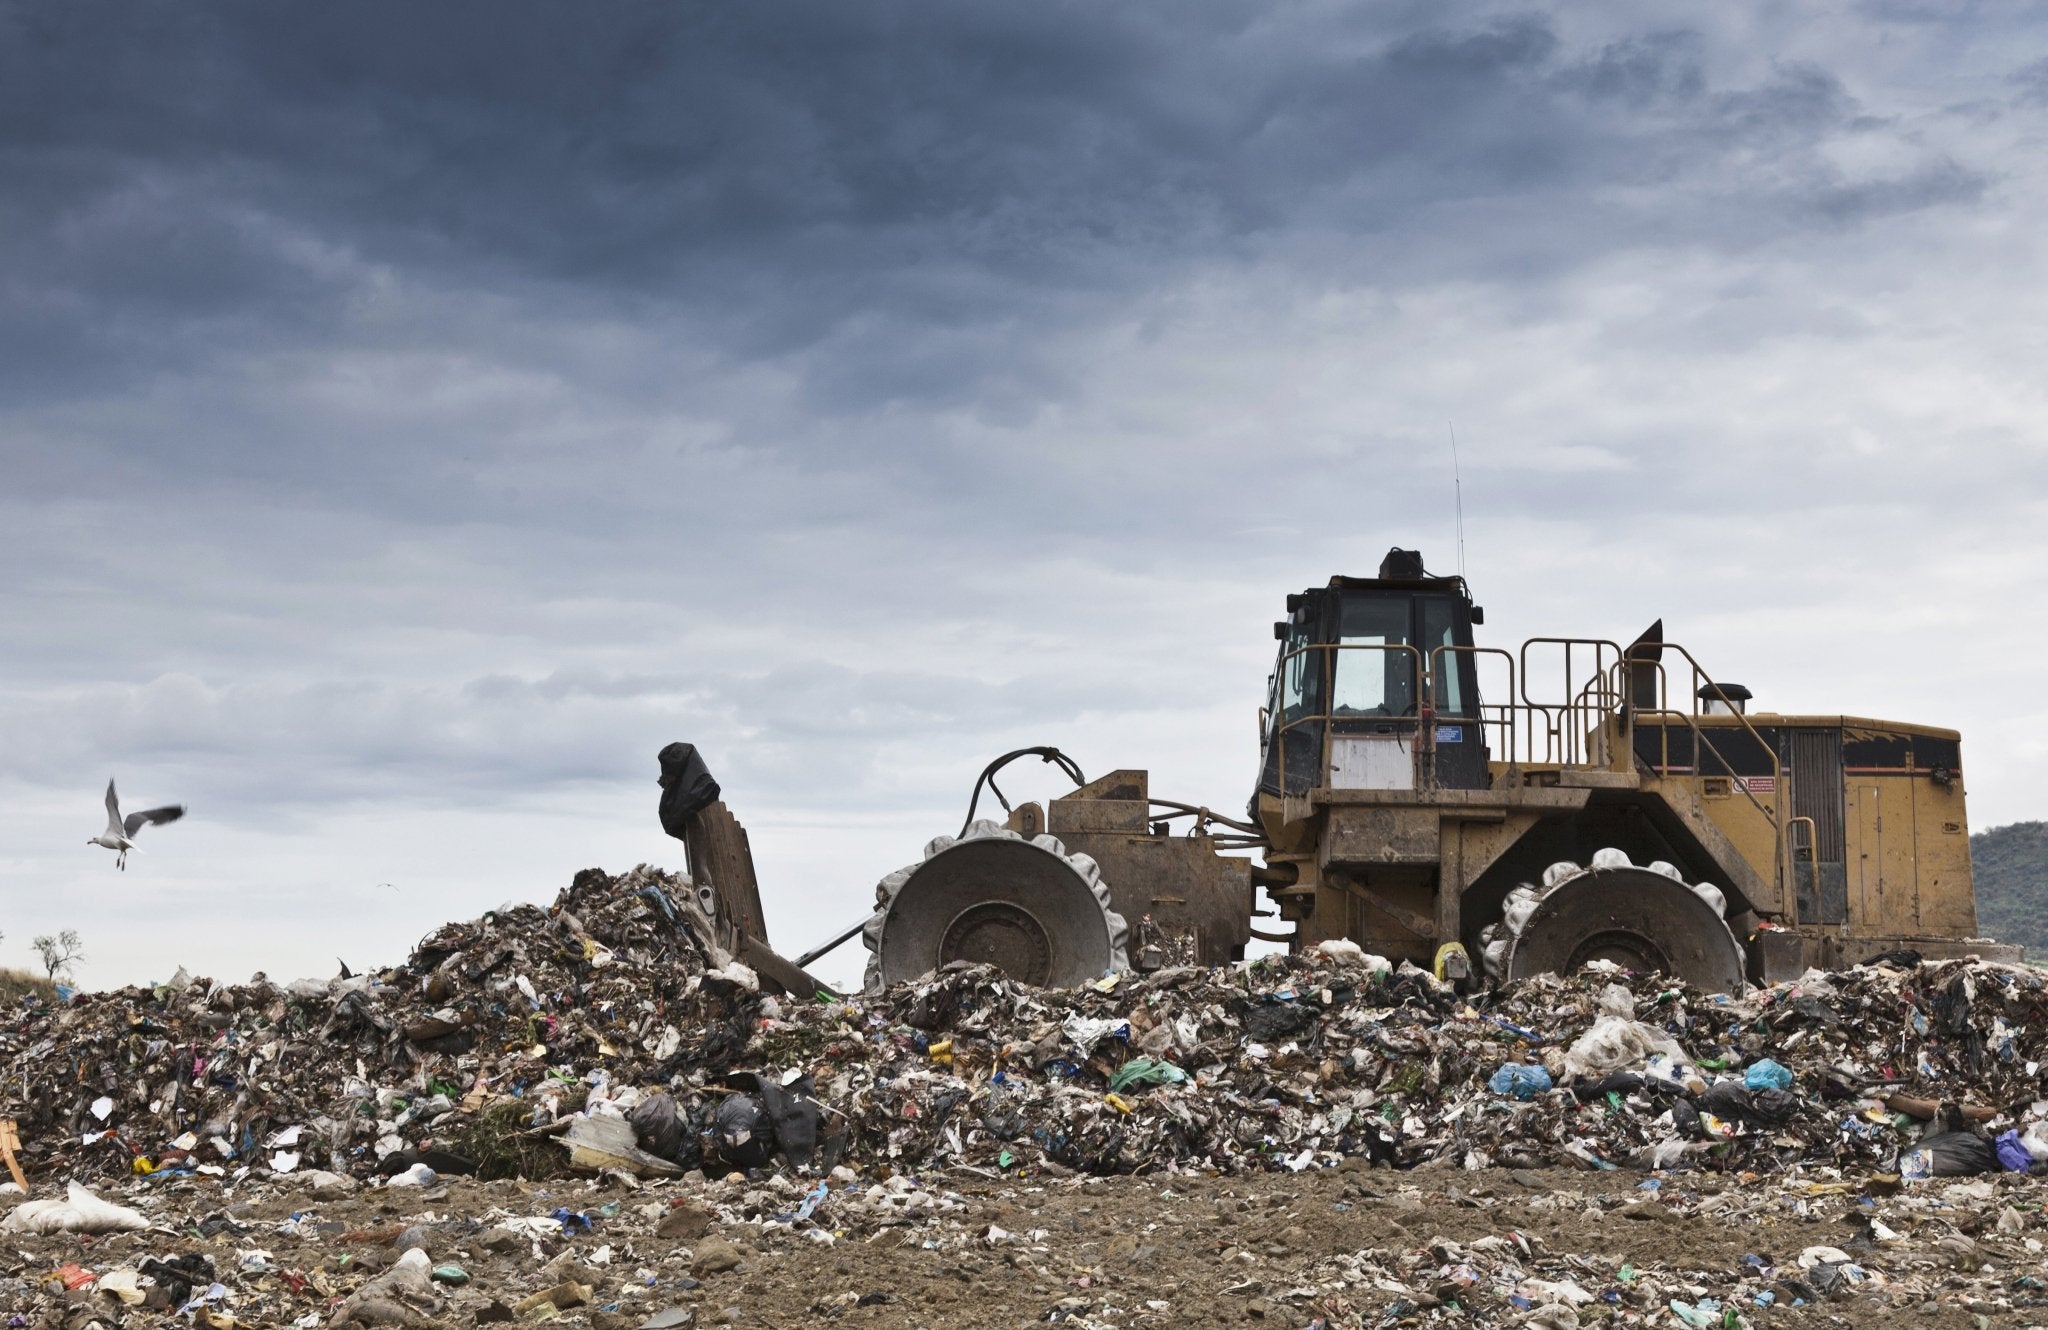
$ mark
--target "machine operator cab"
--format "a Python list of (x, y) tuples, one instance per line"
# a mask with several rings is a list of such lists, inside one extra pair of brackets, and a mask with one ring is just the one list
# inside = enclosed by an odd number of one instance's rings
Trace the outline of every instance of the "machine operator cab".
[(1483, 788), (1487, 782), (1487, 753), (1481, 726), (1472, 627), (1484, 619), (1461, 577), (1431, 577), (1418, 551), (1390, 550), (1375, 578), (1333, 577), (1328, 586), (1287, 597), (1288, 618), (1273, 625), (1280, 647), (1262, 723), (1261, 793), (1301, 797), (1316, 789)]

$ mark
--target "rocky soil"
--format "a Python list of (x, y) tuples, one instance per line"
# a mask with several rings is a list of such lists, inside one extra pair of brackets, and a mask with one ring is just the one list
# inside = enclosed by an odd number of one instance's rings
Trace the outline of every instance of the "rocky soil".
[[(98, 1237), (8, 1234), (0, 1251), (0, 1303), (20, 1326), (466, 1326), (518, 1321), (615, 1328), (669, 1325), (1008, 1327), (1061, 1322), (1076, 1326), (1684, 1325), (1727, 1326), (1909, 1325), (1962, 1328), (2046, 1324), (2039, 1183), (2017, 1176), (1879, 1194), (1822, 1175), (1757, 1178), (1569, 1170), (1372, 1169), (1357, 1165), (1279, 1176), (988, 1177), (969, 1170), (878, 1179), (840, 1171), (807, 1218), (798, 1218), (807, 1184), (778, 1175), (628, 1185), (624, 1180), (446, 1181), (425, 1190), (267, 1179), (226, 1187), (204, 1176), (102, 1189), (152, 1220), (152, 1229)], [(159, 1273), (139, 1306), (100, 1288), (144, 1267)], [(198, 1273), (187, 1290), (162, 1275), (172, 1267)], [(100, 1277), (67, 1292), (60, 1272)]]

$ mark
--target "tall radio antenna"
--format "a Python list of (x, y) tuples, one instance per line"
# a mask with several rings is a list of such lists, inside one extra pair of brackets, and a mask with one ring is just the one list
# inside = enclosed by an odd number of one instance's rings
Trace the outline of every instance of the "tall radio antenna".
[(1456, 507), (1456, 534), (1458, 575), (1463, 580), (1466, 571), (1462, 505), (1462, 487), (1454, 423), (1446, 421), (1449, 428), (1454, 468), (1454, 491)]

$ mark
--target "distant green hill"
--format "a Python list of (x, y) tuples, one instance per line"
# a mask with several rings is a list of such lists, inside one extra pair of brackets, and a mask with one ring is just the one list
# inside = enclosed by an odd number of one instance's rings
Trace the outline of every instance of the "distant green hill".
[(2028, 821), (1996, 827), (1970, 837), (1980, 933), (2002, 941), (2025, 945), (2029, 961), (2048, 961), (2048, 822)]

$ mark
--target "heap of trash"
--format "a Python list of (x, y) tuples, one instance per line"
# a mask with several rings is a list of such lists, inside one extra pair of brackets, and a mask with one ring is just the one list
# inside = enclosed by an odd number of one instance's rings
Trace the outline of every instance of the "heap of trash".
[(2048, 1160), (2048, 1041), (2043, 976), (2028, 968), (1967, 961), (1925, 964), (1909, 956), (1726, 997), (1598, 963), (1574, 977), (1539, 976), (1488, 994), (1464, 994), (1427, 972), (1332, 942), (1307, 953), (1224, 968), (1115, 975), (1071, 991), (1031, 990), (986, 967), (960, 966), (872, 997), (797, 1005), (758, 1018), (748, 1057), (763, 1079), (786, 1078), (824, 1105), (822, 1135), (849, 1158), (916, 1170), (938, 1163), (1083, 1173), (1301, 1171), (1359, 1157), (1397, 1169), (1567, 1166), (1764, 1173), (1803, 1164), (1902, 1174), (1907, 1181), (1998, 1171), (2029, 1172)]
[(0, 1118), (15, 1118), (25, 1167), (75, 1178), (330, 1170), (340, 1173), (396, 1172), (434, 1156), (462, 1165), (454, 1151), (498, 1105), (519, 1106), (518, 1125), (565, 1102), (579, 1102), (593, 1083), (654, 1084), (726, 1064), (746, 1045), (750, 1026), (705, 1016), (701, 1004), (719, 986), (679, 904), (689, 880), (642, 866), (620, 877), (586, 869), (547, 908), (516, 904), (428, 934), (401, 967), (319, 981), (223, 983), (179, 973), (158, 985), (76, 995), (62, 1004), (30, 998), (0, 1017)]
[(641, 1178), (757, 1170), (821, 1177), (838, 1165), (911, 1174), (956, 1165), (1012, 1176), (1293, 1172), (1337, 1166), (1695, 1170), (1752, 1175), (1811, 1165), (1919, 1180), (2040, 1169), (2048, 1159), (2048, 1024), (2042, 975), (2025, 967), (1889, 955), (1879, 962), (1728, 997), (1605, 965), (1476, 994), (1343, 942), (1227, 967), (1112, 974), (1073, 990), (1035, 990), (984, 966), (959, 965), (874, 995), (776, 995), (697, 936), (677, 903), (691, 884), (644, 866), (618, 877), (587, 869), (547, 908), (518, 905), (433, 932), (401, 966), (319, 982), (225, 984), (187, 977), (54, 1003), (30, 998), (0, 1019), (0, 1116), (17, 1120), (23, 1166), (46, 1179), (245, 1177), (304, 1171), (425, 1186), (442, 1173), (494, 1177), (621, 1173)]

